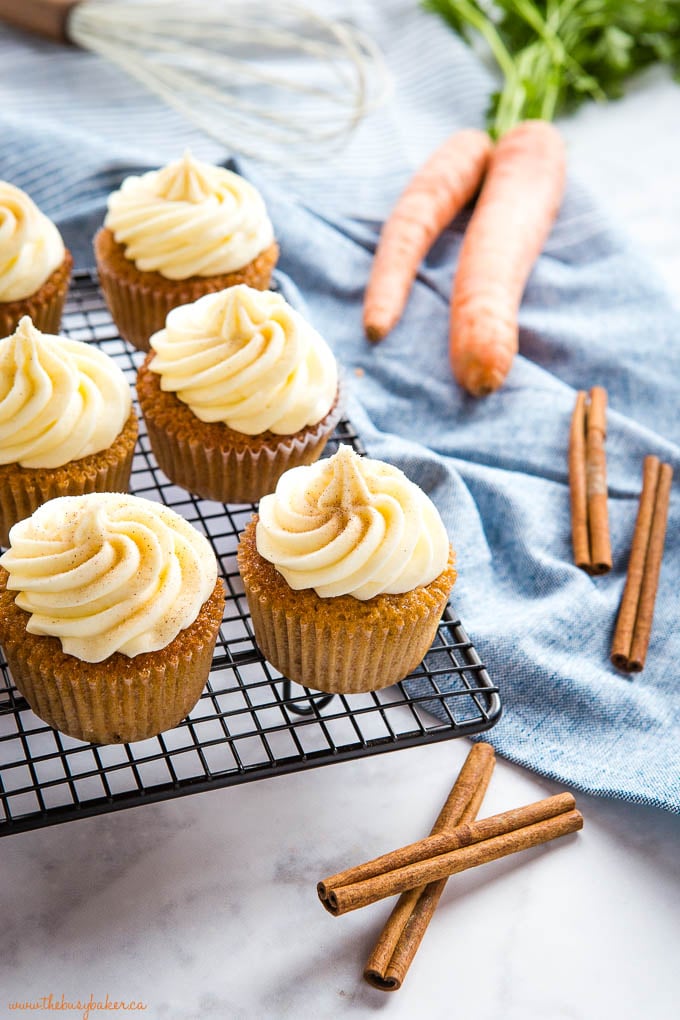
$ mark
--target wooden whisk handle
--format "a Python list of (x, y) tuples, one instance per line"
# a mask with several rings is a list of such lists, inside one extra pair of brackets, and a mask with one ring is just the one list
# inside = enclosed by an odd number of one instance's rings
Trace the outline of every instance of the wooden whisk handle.
[(68, 17), (73, 8), (77, 6), (80, 0), (0, 0), (0, 19), (11, 25), (39, 34), (60, 42), (71, 41), (68, 34)]

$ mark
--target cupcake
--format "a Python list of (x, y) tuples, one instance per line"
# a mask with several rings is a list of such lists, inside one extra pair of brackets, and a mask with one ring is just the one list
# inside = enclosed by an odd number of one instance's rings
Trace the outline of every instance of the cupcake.
[(91, 345), (60, 336), (41, 333), (25, 315), (13, 334), (0, 340), (0, 544), (7, 546), (10, 528), (50, 498), (94, 491), (125, 491), (128, 486), (138, 426), (132, 404), (130, 387), (122, 371), (106, 354)]
[(206, 538), (172, 510), (160, 504), (128, 494), (94, 493), (52, 499), (11, 530), (10, 549), (0, 557), (0, 638), (15, 684), (36, 714), (48, 724), (77, 739), (100, 743), (122, 743), (145, 739), (177, 725), (195, 705), (206, 682), (224, 609), (224, 590), (213, 552)]
[(58, 332), (71, 274), (72, 256), (65, 247), (58, 229), (38, 208), (27, 194), (8, 182), (0, 181), (0, 337), (13, 332), (23, 315), (29, 315), (37, 328), (50, 333)]
[(311, 466), (291, 469), (281, 477), (274, 493), (262, 498), (258, 511), (241, 536), (237, 557), (257, 643), (264, 656), (286, 677), (308, 688), (337, 693), (356, 693), (382, 688), (403, 679), (419, 664), (430, 647), (456, 577), (453, 552), (439, 513), (428, 497), (398, 469), (380, 461), (360, 457), (342, 444), (336, 454)]
[(279, 253), (261, 194), (247, 180), (227, 169), (200, 162), (188, 154), (160, 170), (126, 178), (119, 190), (110, 196), (104, 225), (95, 238), (94, 246), (101, 287), (121, 336), (140, 350), (149, 351), (149, 336), (162, 328), (171, 309), (241, 282), (262, 290), (267, 288)]
[(252, 502), (273, 491), (281, 474), (288, 468), (317, 461), (340, 415), (337, 364), (328, 344), (280, 294), (238, 285), (173, 310), (167, 317), (166, 327), (151, 337), (151, 351), (138, 372), (137, 392), (152, 448), (160, 467), (172, 481), (199, 496), (225, 502)]

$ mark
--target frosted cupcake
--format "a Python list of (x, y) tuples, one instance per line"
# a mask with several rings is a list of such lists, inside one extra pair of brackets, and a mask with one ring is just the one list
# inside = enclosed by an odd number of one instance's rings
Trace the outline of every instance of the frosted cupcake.
[(128, 486), (138, 425), (132, 404), (130, 387), (122, 371), (106, 354), (91, 345), (60, 336), (43, 333), (34, 327), (29, 317), (23, 317), (14, 333), (0, 340), (0, 544), (7, 545), (10, 528), (50, 498), (94, 491), (125, 491)]
[(262, 498), (258, 511), (241, 536), (237, 556), (257, 643), (264, 656), (286, 677), (314, 690), (346, 693), (376, 690), (403, 679), (419, 664), (430, 647), (456, 577), (453, 552), (439, 514), (431, 500), (397, 468), (379, 461), (360, 457), (345, 445), (332, 457), (311, 466), (290, 470), (280, 478), (275, 493)]
[(94, 242), (100, 282), (114, 320), (122, 336), (140, 350), (149, 350), (149, 337), (164, 326), (167, 314), (176, 306), (192, 302), (204, 295), (242, 282), (259, 289), (268, 288), (278, 255), (272, 227), (260, 194), (247, 180), (231, 171), (196, 160), (187, 151), (183, 158), (159, 170), (125, 178), (120, 189), (109, 196), (107, 217)]
[(137, 393), (154, 454), (160, 467), (173, 482), (200, 496), (224, 502), (252, 502), (274, 489), (281, 474), (292, 466), (313, 463), (320, 455), (340, 415), (337, 364), (330, 348), (316, 330), (278, 294), (239, 285), (173, 310), (168, 316), (165, 328), (151, 338), (152, 351), (138, 372)]
[(177, 725), (195, 705), (206, 682), (223, 613), (224, 590), (209, 541), (174, 511), (154, 502), (126, 494), (94, 493), (49, 501), (11, 530), (11, 548), (0, 557), (0, 638), (15, 684), (37, 715), (48, 724), (76, 738), (99, 743), (120, 743), (144, 739)]
[(13, 331), (22, 317), (28, 314), (39, 329), (52, 333), (58, 332), (63, 308), (67, 294), (72, 266), (72, 256), (65, 247), (58, 229), (38, 208), (26, 193), (8, 182), (0, 181), (0, 336), (5, 336)]

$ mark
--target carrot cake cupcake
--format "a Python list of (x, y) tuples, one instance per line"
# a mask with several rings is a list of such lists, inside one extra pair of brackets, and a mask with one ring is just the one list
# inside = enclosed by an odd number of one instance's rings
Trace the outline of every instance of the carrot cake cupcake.
[(341, 445), (336, 454), (311, 466), (292, 469), (281, 477), (274, 493), (262, 498), (258, 511), (241, 536), (237, 557), (258, 646), (266, 658), (287, 678), (321, 691), (348, 693), (379, 689), (403, 679), (419, 664), (430, 647), (456, 577), (454, 557), (441, 517), (430, 499), (398, 469), (380, 461), (359, 457), (349, 446)]
[(318, 459), (340, 415), (337, 363), (329, 346), (314, 328), (276, 292), (259, 291), (242, 283), (175, 309), (167, 316), (166, 327), (151, 337), (151, 351), (138, 372), (137, 392), (152, 448), (160, 467), (173, 482), (198, 495), (223, 502), (252, 502), (274, 489), (281, 474), (290, 467), (310, 463)]
[(172, 510), (160, 504), (128, 494), (94, 493), (50, 500), (11, 530), (11, 548), (0, 557), (0, 638), (15, 684), (39, 717), (52, 726), (76, 738), (99, 743), (120, 743), (144, 739), (177, 725), (195, 705), (206, 682), (224, 609), (224, 590), (212, 549), (205, 537)]
[(104, 225), (94, 238), (95, 253), (101, 286), (121, 336), (140, 350), (149, 350), (149, 337), (163, 326), (171, 308), (194, 301), (203, 295), (243, 282), (260, 290), (268, 287), (279, 252), (261, 194), (243, 177), (227, 169), (195, 160), (188, 151), (183, 158), (161, 169), (126, 178), (119, 189), (110, 196)]
[(38, 329), (51, 333), (58, 332), (71, 274), (72, 256), (65, 247), (57, 227), (38, 208), (26, 193), (8, 182), (0, 181), (0, 336), (5, 336), (14, 330), (22, 316), (29, 315)]
[(7, 545), (11, 525), (31, 514), (40, 504), (53, 497), (97, 491), (125, 491), (128, 486), (138, 426), (132, 404), (130, 387), (122, 371), (107, 355), (90, 344), (40, 332), (26, 315), (12, 334), (0, 340), (0, 544)]

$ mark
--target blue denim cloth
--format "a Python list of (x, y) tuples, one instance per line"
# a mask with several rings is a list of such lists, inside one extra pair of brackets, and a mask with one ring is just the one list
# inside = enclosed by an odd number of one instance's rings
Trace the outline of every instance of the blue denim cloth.
[[(436, 142), (458, 126), (480, 123), (488, 81), (469, 53), (439, 23), (411, 11), (413, 48), (429, 37), (427, 90), (397, 77), (401, 121), (377, 113), (370, 128), (380, 144), (369, 158), (352, 158), (337, 177), (324, 178), (322, 169), (301, 186), (281, 169), (232, 163), (255, 183), (265, 196), (281, 249), (278, 277), (283, 291), (330, 341), (346, 372), (348, 412), (370, 455), (398, 465), (430, 495), (440, 510), (457, 553), (458, 577), (451, 601), (502, 694), (503, 717), (485, 736), (505, 758), (582, 791), (680, 812), (680, 597), (680, 505), (673, 491), (651, 643), (644, 672), (629, 677), (609, 664), (611, 636), (624, 583), (645, 454), (654, 453), (680, 471), (680, 316), (638, 252), (610, 226), (572, 180), (557, 223), (532, 274), (520, 309), (521, 351), (502, 390), (481, 400), (467, 396), (452, 379), (446, 354), (450, 285), (467, 216), (463, 213), (434, 246), (420, 272), (402, 321), (386, 341), (372, 347), (362, 336), (361, 301), (381, 220), (414, 166)], [(35, 75), (2, 83), (0, 176), (25, 188), (60, 225), (79, 265), (92, 264), (91, 236), (103, 217), (105, 195), (130, 171), (159, 164), (189, 140), (204, 159), (216, 156), (192, 131), (152, 105), (117, 80), (115, 102), (106, 91), (116, 76), (83, 54), (64, 54), (7, 32), (0, 50), (18, 54)], [(576, 389), (605, 384), (609, 394), (607, 453), (613, 571), (593, 579), (572, 564), (566, 442)], [(87, 63), (89, 88), (86, 96), (68, 78), (79, 60)], [(420, 144), (409, 154), (391, 142), (412, 129)], [(403, 47), (397, 69), (414, 76), (408, 42)], [(53, 117), (59, 97), (72, 103), (69, 117)], [(454, 114), (441, 100), (461, 95)], [(114, 128), (101, 112), (118, 110)], [(411, 6), (393, 0), (386, 8)]]
[[(432, 497), (441, 512), (457, 554), (458, 577), (451, 602), (501, 691), (504, 710), (500, 722), (484, 735), (504, 757), (580, 790), (680, 811), (680, 629), (680, 506), (673, 492), (651, 642), (642, 674), (622, 674), (609, 663), (611, 639), (624, 583), (645, 454), (653, 453), (680, 469), (678, 434), (680, 419), (680, 318), (646, 266), (625, 241), (608, 231), (561, 250), (556, 244), (536, 265), (520, 310), (521, 351), (502, 390), (481, 400), (465, 395), (452, 380), (447, 358), (448, 295), (465, 220), (453, 224), (424, 264), (401, 325), (382, 343), (372, 347), (362, 337), (360, 304), (379, 224), (343, 219), (331, 221), (276, 195), (267, 195), (275, 220), (284, 224), (281, 269), (303, 294), (313, 321), (330, 338), (351, 384), (349, 412), (371, 455), (398, 465)], [(609, 395), (607, 454), (613, 570), (593, 579), (573, 565), (566, 448), (576, 389), (605, 384)], [(574, 189), (563, 205), (562, 216), (569, 219), (586, 200)]]

